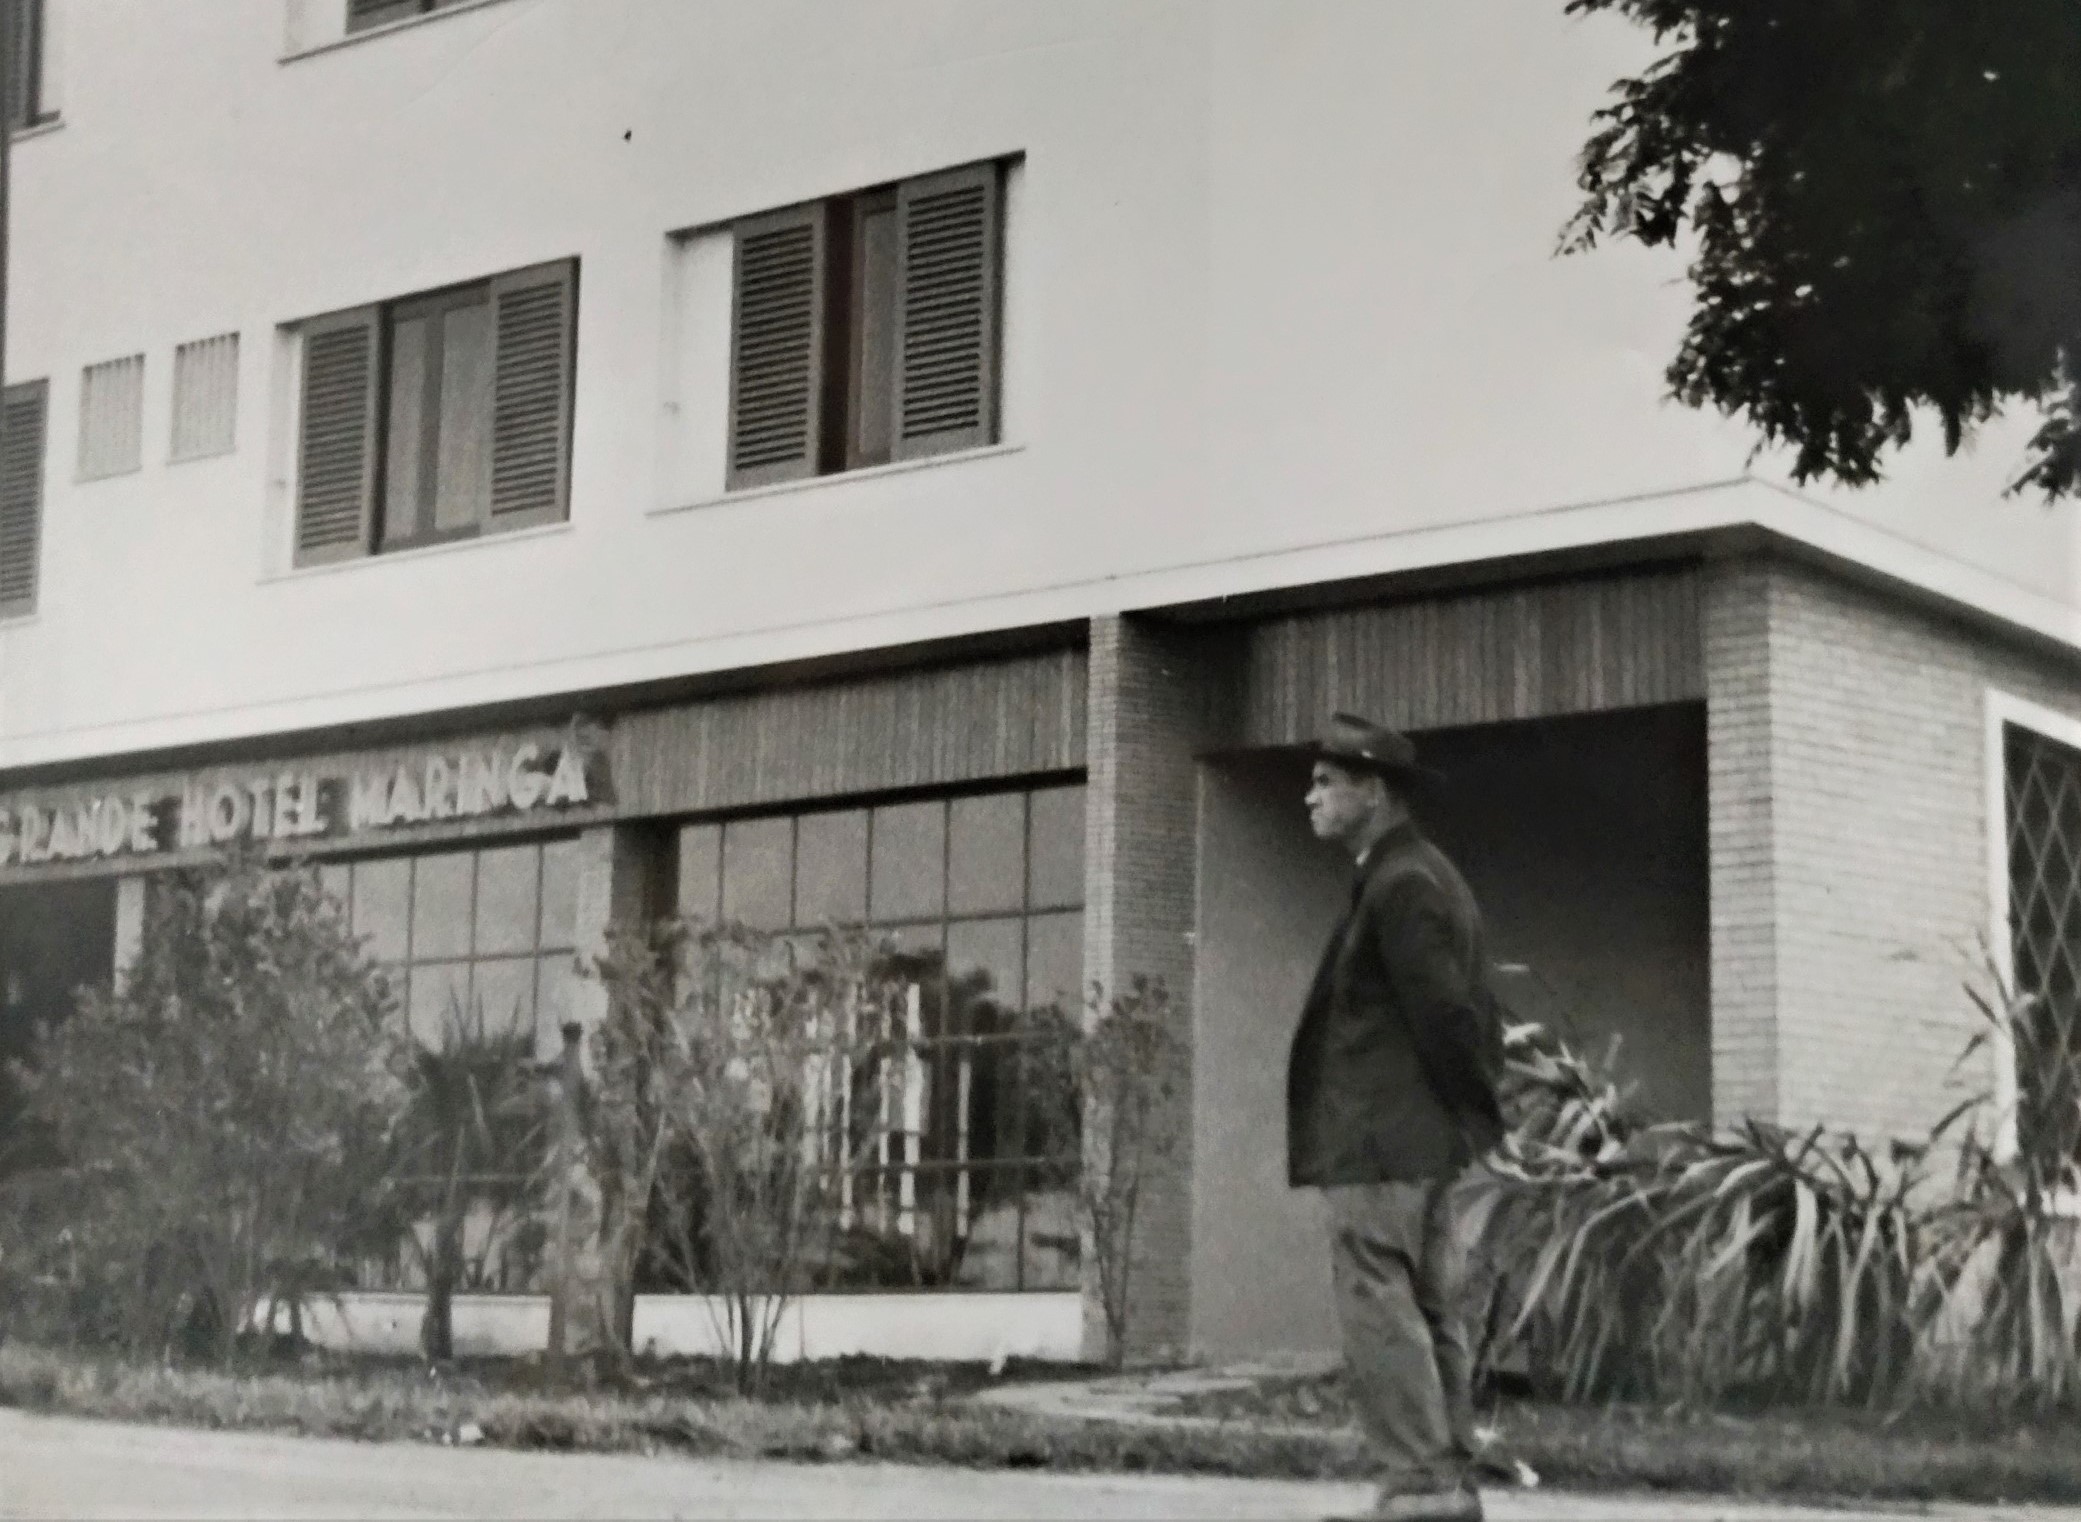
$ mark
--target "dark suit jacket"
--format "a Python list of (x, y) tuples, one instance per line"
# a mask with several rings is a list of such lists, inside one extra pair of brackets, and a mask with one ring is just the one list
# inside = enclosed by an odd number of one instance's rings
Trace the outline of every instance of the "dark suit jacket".
[(1350, 908), (1329, 940), (1293, 1041), (1288, 1078), (1289, 1178), (1295, 1187), (1438, 1178), (1455, 1172), (1500, 1140), (1503, 1129), (1497, 1086), (1502, 1066), (1500, 1012), (1489, 989), (1482, 922), (1473, 895), (1451, 862), (1407, 822), (1377, 842), (1360, 869)]

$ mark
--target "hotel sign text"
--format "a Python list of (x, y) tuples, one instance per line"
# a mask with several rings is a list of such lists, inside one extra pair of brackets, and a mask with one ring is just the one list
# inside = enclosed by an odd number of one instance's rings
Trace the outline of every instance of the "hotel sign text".
[(46, 802), (23, 801), (0, 805), (0, 867), (131, 857), (245, 842), (286, 842), (369, 834), (431, 822), (559, 812), (605, 801), (604, 755), (567, 734), (559, 739), (468, 746), (350, 765), (337, 772), (308, 769), (251, 770), (66, 796)]

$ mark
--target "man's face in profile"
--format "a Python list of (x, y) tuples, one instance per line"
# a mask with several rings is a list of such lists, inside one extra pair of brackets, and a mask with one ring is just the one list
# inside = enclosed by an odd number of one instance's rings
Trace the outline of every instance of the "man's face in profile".
[(1348, 842), (1369, 821), (1379, 804), (1383, 786), (1378, 778), (1352, 772), (1327, 761), (1318, 761), (1314, 765), (1306, 801), (1313, 833), (1321, 840), (1337, 842)]

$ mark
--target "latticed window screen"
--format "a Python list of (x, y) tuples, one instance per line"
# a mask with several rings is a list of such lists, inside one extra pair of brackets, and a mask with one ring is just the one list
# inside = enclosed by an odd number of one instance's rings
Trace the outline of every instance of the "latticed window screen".
[(141, 465), (144, 356), (135, 355), (86, 367), (83, 373), (78, 471), (81, 480), (91, 480), (136, 471)]
[(176, 462), (226, 454), (235, 448), (239, 342), (236, 332), (180, 345), (175, 357), (170, 456)]
[(2039, 1008), (2018, 1032), (2019, 1134), (2026, 1150), (2047, 1145), (2071, 1153), (2081, 1141), (2074, 1118), (2075, 1038), (2081, 1031), (2081, 751), (2020, 726), (2005, 727), (2005, 779), (2009, 873), (2009, 928), (2017, 994), (2038, 997)]

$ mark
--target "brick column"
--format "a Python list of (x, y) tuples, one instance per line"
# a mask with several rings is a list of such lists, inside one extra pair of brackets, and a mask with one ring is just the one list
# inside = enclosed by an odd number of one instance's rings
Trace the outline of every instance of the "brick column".
[[(1212, 665), (1189, 635), (1117, 615), (1094, 619), (1090, 634), (1085, 942), (1086, 978), (1108, 992), (1123, 989), (1138, 975), (1164, 982), (1186, 1055), (1178, 1081), (1178, 1149), (1142, 1187), (1130, 1297), (1129, 1356), (1136, 1358), (1176, 1357), (1187, 1352), (1190, 1321), (1192, 1151), (1190, 1070), (1197, 883), (1197, 751), (1207, 740)], [(1084, 1285), (1086, 1353), (1096, 1357), (1104, 1348), (1104, 1325), (1093, 1266), (1087, 1260)]]
[(1745, 559), (1709, 565), (1702, 608), (1707, 702), (1712, 1073), (1713, 1118), (1723, 1124), (1747, 1116), (1775, 1120), (1779, 1113), (1779, 989), (1771, 651), (1772, 583), (1768, 563)]

